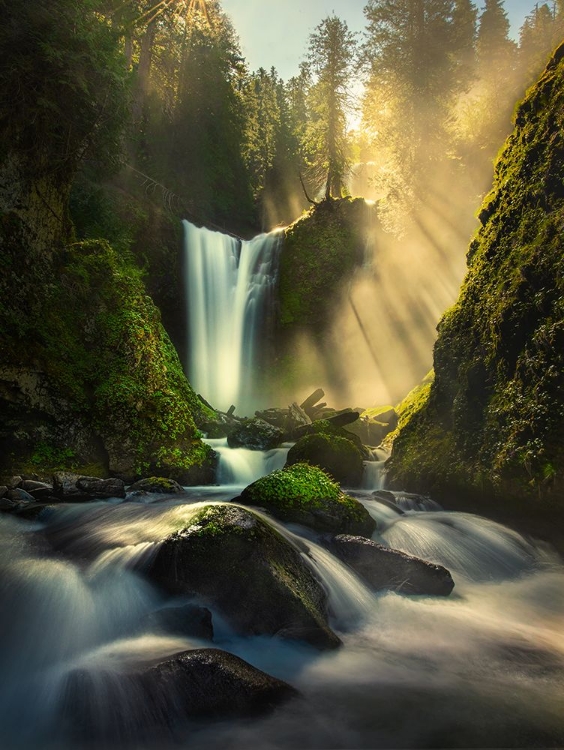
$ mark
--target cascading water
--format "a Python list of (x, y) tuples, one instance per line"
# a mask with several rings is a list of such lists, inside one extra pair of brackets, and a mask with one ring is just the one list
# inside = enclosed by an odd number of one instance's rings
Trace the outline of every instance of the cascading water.
[(219, 457), (217, 473), (217, 479), (220, 485), (237, 486), (244, 487), (275, 470), (284, 468), (290, 444), (286, 444), (268, 451), (260, 451), (243, 448), (229, 448), (225, 437), (220, 439), (207, 439), (206, 442), (212, 447)]
[[(183, 527), (204, 504), (229, 500), (233, 493), (227, 487), (205, 502), (206, 488), (193, 488), (174, 500), (151, 495), (130, 500), (56, 506), (46, 509), (35, 524), (0, 516), (0, 606), (4, 617), (0, 650), (0, 737), (5, 750), (124, 750), (170, 750), (181, 746), (190, 750), (265, 748), (271, 750), (332, 748), (336, 750), (419, 747), (556, 747), (564, 741), (564, 568), (556, 556), (501, 525), (482, 518), (404, 503), (405, 511), (366, 492), (358, 495), (379, 523), (376, 540), (451, 567), (456, 586), (450, 598), (410, 597), (390, 591), (371, 592), (350, 569), (320, 546), (316, 532), (272, 521), (263, 513), (258, 513), (296, 548), (327, 589), (333, 626), (344, 643), (337, 651), (320, 654), (308, 646), (262, 636), (238, 636), (215, 610), (213, 641), (160, 632), (153, 624), (152, 614), (180, 603), (145, 580), (142, 572), (163, 538)], [(203, 647), (221, 648), (296, 686), (302, 697), (264, 718), (147, 729), (151, 711), (132, 676), (137, 670), (185, 650)], [(96, 742), (69, 733), (65, 717), (77, 709), (85, 713), (99, 734)], [(82, 706), (76, 688), (87, 680), (89, 703)], [(398, 502), (414, 498), (396, 496)]]
[(239, 414), (252, 414), (260, 405), (260, 390), (254, 381), (261, 353), (260, 348), (266, 337), (277, 270), (280, 232), (259, 235), (248, 242), (217, 232), (195, 226), (184, 220), (185, 244), (185, 275), (189, 339), (188, 378), (195, 390), (217, 409), (227, 411), (231, 405), (235, 405)]

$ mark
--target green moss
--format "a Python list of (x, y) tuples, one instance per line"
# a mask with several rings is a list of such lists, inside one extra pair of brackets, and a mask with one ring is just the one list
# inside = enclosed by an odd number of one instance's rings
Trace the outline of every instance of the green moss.
[(470, 492), (517, 498), (558, 499), (564, 483), (564, 193), (564, 47), (560, 48), (541, 78), (516, 111), (516, 126), (497, 162), (493, 189), (486, 199), (480, 217), (483, 225), (469, 247), (467, 275), (457, 303), (441, 320), (434, 362), (436, 377), (426, 401), (407, 419), (394, 445), (390, 474), (395, 483), (426, 489), (433, 483), (442, 492), (461, 487)]
[(338, 484), (331, 479), (327, 474), (318, 468), (304, 463), (300, 463), (276, 471), (260, 479), (245, 489), (244, 494), (247, 501), (252, 503), (255, 499), (260, 506), (260, 501), (267, 501), (271, 504), (281, 508), (301, 507), (316, 508), (322, 507), (324, 499), (339, 501), (343, 495)]
[[(141, 273), (131, 262), (117, 254), (106, 241), (94, 240), (71, 244), (55, 261), (54, 272), (60, 283), (43, 289), (45, 297), (41, 315), (29, 315), (27, 322), (33, 329), (35, 365), (46, 375), (51, 393), (65, 404), (60, 416), (68, 423), (81, 422), (103, 444), (110, 471), (130, 480), (151, 472), (171, 475), (187, 483), (200, 481), (197, 472), (210, 473), (212, 451), (201, 440), (193, 419), (213, 418), (213, 413), (200, 402), (185, 378), (177, 354), (160, 321), (159, 311), (145, 292)], [(70, 437), (69, 444), (59, 449), (75, 450)], [(78, 455), (77, 460), (90, 460), (89, 455)]]
[(336, 533), (353, 533), (370, 536), (376, 525), (362, 504), (355, 499), (343, 493), (338, 485), (320, 468), (304, 463), (297, 463), (271, 473), (248, 486), (242, 493), (240, 498), (242, 503), (266, 508), (274, 515), (283, 520), (296, 522)]
[(320, 433), (303, 436), (298, 440), (288, 453), (288, 464), (294, 464), (305, 462), (319, 467), (330, 474), (336, 481), (344, 485), (353, 486), (359, 486), (362, 477), (363, 467), (363, 458), (359, 449), (350, 439), (336, 435)]

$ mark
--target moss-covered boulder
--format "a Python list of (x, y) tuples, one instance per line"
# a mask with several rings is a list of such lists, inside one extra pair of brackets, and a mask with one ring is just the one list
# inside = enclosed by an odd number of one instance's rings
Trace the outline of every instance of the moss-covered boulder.
[(288, 466), (300, 463), (307, 463), (319, 467), (330, 474), (339, 484), (351, 487), (360, 486), (363, 472), (363, 457), (360, 451), (352, 441), (339, 436), (320, 433), (304, 436), (298, 440), (288, 453), (287, 462)]
[(434, 354), (435, 381), (396, 438), (387, 476), (393, 485), (449, 497), (449, 503), (465, 496), (494, 498), (499, 505), (505, 497), (511, 502), (557, 503), (563, 508), (564, 484), (564, 231), (564, 46), (559, 47), (539, 81), (516, 110), (515, 127), (497, 161), (493, 188), (480, 213), (481, 226), (468, 251), (468, 272), (457, 303), (442, 319)]
[(323, 471), (317, 467), (299, 463), (274, 472), (256, 481), (243, 490), (239, 500), (244, 504), (262, 507), (281, 520), (298, 523), (318, 530), (371, 536), (377, 525), (361, 503), (343, 493), (338, 485)]
[(236, 506), (218, 505), (206, 507), (193, 518), (188, 526), (164, 540), (149, 571), (149, 578), (173, 592), (197, 594), (205, 599), (212, 608), (217, 608), (238, 631), (245, 634), (261, 634), (301, 640), (320, 648), (333, 648), (339, 645), (339, 640), (326, 623), (326, 592), (304, 562), (299, 552), (273, 528), (252, 512)]

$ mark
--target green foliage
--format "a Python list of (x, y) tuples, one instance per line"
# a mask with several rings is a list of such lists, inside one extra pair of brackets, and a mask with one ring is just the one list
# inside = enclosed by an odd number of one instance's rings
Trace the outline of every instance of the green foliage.
[(288, 453), (287, 464), (292, 465), (304, 462), (320, 467), (341, 484), (351, 486), (359, 486), (362, 477), (363, 465), (363, 457), (359, 449), (353, 441), (341, 435), (336, 435), (320, 432), (316, 434), (310, 434), (300, 438)]
[(0, 141), (4, 152), (19, 151), (40, 175), (43, 170), (50, 175), (56, 175), (64, 182), (73, 174), (80, 160), (96, 151), (96, 159), (99, 164), (114, 165), (121, 155), (121, 133), (127, 115), (128, 97), (128, 78), (114, 33), (97, 13), (99, 3), (95, 0), (78, 3), (67, 0), (37, 0), (32, 3), (22, 0), (13, 0), (0, 28), (0, 46), (2, 53), (0, 64), (0, 111), (10, 113), (10, 117), (3, 118), (0, 127)]
[(350, 32), (345, 22), (333, 15), (323, 20), (309, 39), (308, 62), (314, 76), (314, 82), (309, 93), (310, 117), (306, 135), (309, 175), (317, 189), (323, 188), (325, 199), (342, 196), (345, 173), (348, 166), (346, 133), (347, 129), (346, 116), (351, 104), (349, 88), (356, 51), (356, 36)]
[(564, 148), (564, 47), (560, 48), (540, 80), (517, 109), (516, 126), (497, 162), (493, 192), (486, 198), (480, 217), (483, 225), (470, 247), (468, 273), (457, 304), (442, 319), (435, 351), (435, 379), (427, 402), (413, 414), (394, 444), (391, 473), (395, 480), (428, 488), (432, 483), (444, 493), (449, 488), (463, 488), (521, 497), (558, 498), (564, 473), (563, 395), (564, 391), (564, 252), (561, 229), (564, 218), (564, 181), (562, 177)]

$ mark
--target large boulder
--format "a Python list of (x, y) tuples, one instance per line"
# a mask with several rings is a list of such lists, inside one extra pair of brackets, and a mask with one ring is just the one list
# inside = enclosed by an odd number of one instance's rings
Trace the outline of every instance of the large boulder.
[(333, 553), (350, 567), (366, 582), (374, 589), (393, 589), (399, 593), (444, 596), (449, 595), (455, 586), (450, 572), (442, 566), (428, 562), (400, 551), (383, 546), (361, 536), (339, 535), (331, 540), (328, 546)]
[(88, 738), (88, 747), (91, 742), (125, 745), (142, 738), (144, 746), (148, 733), (158, 736), (160, 744), (178, 724), (193, 719), (216, 719), (245, 717), (268, 712), (280, 704), (299, 695), (290, 685), (259, 670), (233, 654), (214, 648), (184, 651), (152, 666), (141, 666), (120, 672), (114, 669), (105, 670), (103, 666), (92, 669), (78, 668), (68, 674), (63, 685), (60, 704), (63, 718), (77, 744)]
[(305, 641), (319, 648), (335, 648), (340, 641), (328, 626), (326, 616), (326, 593), (295, 548), (274, 529), (252, 512), (236, 506), (216, 505), (207, 507), (194, 516), (189, 525), (164, 540), (148, 573), (151, 579), (173, 593), (196, 594), (205, 599), (211, 607), (218, 609), (239, 632), (246, 634), (264, 634)]
[(260, 451), (273, 449), (279, 445), (283, 439), (283, 430), (270, 424), (264, 420), (259, 418), (243, 420), (235, 426), (228, 436), (228, 445), (232, 448), (236, 448), (241, 447)]
[(363, 472), (363, 455), (356, 445), (349, 439), (335, 435), (324, 434), (323, 433), (307, 435), (299, 439), (289, 452), (287, 459), (287, 465), (306, 462), (319, 467), (331, 474), (340, 484), (352, 487), (360, 486)]
[(301, 463), (286, 467), (256, 481), (244, 489), (239, 499), (242, 504), (263, 507), (276, 517), (284, 521), (299, 523), (317, 530), (365, 535), (370, 536), (376, 528), (376, 524), (362, 504), (353, 498), (343, 493), (338, 485), (320, 468)]

